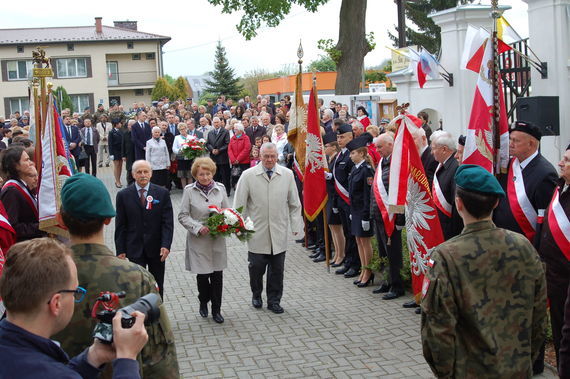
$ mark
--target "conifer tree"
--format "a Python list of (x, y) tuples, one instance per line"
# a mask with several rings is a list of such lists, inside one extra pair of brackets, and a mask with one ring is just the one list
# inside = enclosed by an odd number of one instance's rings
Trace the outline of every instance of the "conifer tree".
[(164, 77), (159, 77), (156, 81), (153, 89), (151, 95), (152, 100), (158, 100), (162, 98), (163, 97), (169, 97), (169, 99), (172, 95), (172, 88), (168, 82)]
[(72, 99), (71, 98), (67, 93), (64, 87), (62, 86), (58, 86), (53, 92), (53, 94), (57, 102), (58, 108), (60, 115), (62, 110), (68, 108), (72, 114), (75, 111), (73, 105)]
[(193, 92), (191, 87), (187, 80), (187, 79), (182, 76), (179, 76), (176, 80), (173, 86), (175, 90), (179, 92), (181, 99), (185, 99), (189, 97), (193, 97)]
[(243, 87), (239, 85), (238, 80), (235, 76), (234, 70), (231, 68), (227, 59), (225, 49), (219, 40), (216, 49), (214, 70), (210, 74), (213, 80), (206, 80), (206, 87), (203, 91), (216, 95), (224, 95), (228, 98), (235, 99), (239, 97)]

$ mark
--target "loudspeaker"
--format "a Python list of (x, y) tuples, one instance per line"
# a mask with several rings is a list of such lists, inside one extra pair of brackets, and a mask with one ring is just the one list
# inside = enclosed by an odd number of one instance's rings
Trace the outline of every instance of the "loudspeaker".
[(543, 136), (553, 135), (560, 136), (560, 131), (559, 100), (559, 96), (536, 96), (532, 97), (519, 97), (516, 102), (517, 120), (531, 122), (540, 128)]

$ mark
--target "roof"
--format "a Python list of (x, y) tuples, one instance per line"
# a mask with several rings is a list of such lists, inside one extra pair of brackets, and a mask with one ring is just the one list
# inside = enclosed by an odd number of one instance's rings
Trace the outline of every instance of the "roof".
[(108, 26), (102, 26), (102, 33), (98, 34), (95, 30), (95, 25), (90, 26), (64, 27), (29, 28), (7, 29), (0, 29), (0, 45), (29, 44), (47, 43), (86, 42), (120, 41), (141, 40), (160, 40), (166, 42), (170, 40), (170, 37), (127, 29)]

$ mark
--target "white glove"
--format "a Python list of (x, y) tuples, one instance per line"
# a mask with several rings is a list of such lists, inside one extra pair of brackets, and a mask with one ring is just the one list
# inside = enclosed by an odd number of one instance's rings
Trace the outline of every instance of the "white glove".
[(114, 156), (112, 155), (109, 156), (110, 160), (114, 160)]
[(324, 171), (325, 177), (326, 180), (331, 180), (333, 176), (332, 173)]
[(370, 223), (371, 222), (367, 221), (362, 220), (361, 222), (363, 231), (367, 232), (368, 231), (370, 230)]
[(339, 209), (337, 208), (332, 208), (332, 212), (335, 214), (338, 214), (339, 213)]
[(396, 225), (395, 227), (397, 231), (400, 231), (404, 229), (404, 226), (400, 226)]
[(352, 220), (352, 216), (353, 215), (349, 214), (349, 219)]

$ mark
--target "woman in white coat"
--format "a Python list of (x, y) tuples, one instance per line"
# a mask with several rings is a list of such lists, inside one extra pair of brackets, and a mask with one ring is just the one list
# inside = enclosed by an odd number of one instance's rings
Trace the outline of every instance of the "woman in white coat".
[(181, 208), (178, 218), (179, 222), (188, 230), (187, 235), (185, 255), (185, 266), (188, 271), (197, 274), (197, 285), (199, 294), (200, 308), (199, 312), (202, 317), (208, 317), (208, 304), (211, 300), (212, 317), (216, 323), (223, 323), (224, 319), (220, 313), (222, 297), (223, 281), (223, 269), (227, 267), (226, 241), (224, 237), (212, 238), (209, 234), (209, 230), (205, 223), (210, 214), (209, 205), (215, 205), (221, 208), (227, 208), (229, 205), (224, 185), (213, 180), (216, 170), (216, 166), (213, 160), (206, 157), (194, 159), (191, 170), (192, 174), (196, 181), (188, 185), (184, 189)]

